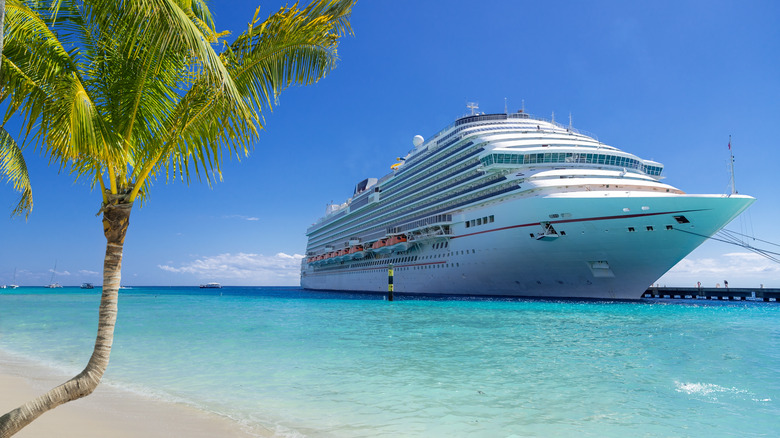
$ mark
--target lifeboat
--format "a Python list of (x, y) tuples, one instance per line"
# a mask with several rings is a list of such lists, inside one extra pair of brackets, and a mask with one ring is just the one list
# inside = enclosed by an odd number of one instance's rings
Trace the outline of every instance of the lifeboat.
[(352, 258), (352, 247), (348, 247), (339, 251), (339, 255), (338, 257), (339, 261), (344, 261), (353, 259)]
[(360, 259), (364, 257), (365, 253), (364, 249), (362, 245), (355, 245), (350, 248), (350, 258), (353, 259)]
[(388, 245), (389, 238), (384, 238), (374, 243), (373, 247), (373, 251), (380, 254), (388, 254), (392, 252), (392, 250)]
[(390, 248), (391, 252), (405, 251), (412, 245), (407, 241), (407, 236), (402, 234), (400, 235), (391, 236), (388, 240), (387, 246)]
[(327, 253), (324, 256), (323, 263), (327, 264), (328, 263), (332, 263), (335, 261), (334, 258), (336, 253), (332, 251)]

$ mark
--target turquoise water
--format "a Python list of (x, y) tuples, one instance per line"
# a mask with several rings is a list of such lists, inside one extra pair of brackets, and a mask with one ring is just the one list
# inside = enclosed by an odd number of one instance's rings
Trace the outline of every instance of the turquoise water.
[[(139, 288), (122, 291), (114, 348), (106, 381), (229, 416), (241, 422), (269, 427), (280, 436), (340, 437), (474, 437), (581, 436), (604, 437), (647, 436), (776, 436), (780, 431), (780, 305), (772, 303), (650, 302), (564, 302), (513, 300), (453, 300), (403, 299), (388, 303), (375, 296), (313, 293), (293, 288), (227, 288), (205, 292), (195, 288)], [(23, 289), (0, 294), (0, 348), (73, 372), (79, 371), (87, 361), (94, 342), (99, 291)]]

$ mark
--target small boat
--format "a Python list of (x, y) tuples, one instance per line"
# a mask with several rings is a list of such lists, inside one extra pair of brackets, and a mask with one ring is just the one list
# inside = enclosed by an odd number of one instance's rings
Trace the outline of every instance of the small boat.
[(50, 280), (50, 284), (47, 285), (46, 288), (52, 288), (50, 289), (58, 288), (62, 288), (62, 287), (58, 282), (54, 282), (54, 276), (55, 278), (57, 263), (55, 259), (55, 263), (54, 268), (52, 271), (51, 279)]
[(80, 288), (83, 289), (93, 289), (94, 287), (95, 286), (91, 283), (85, 282), (86, 283), (82, 283)]
[(221, 284), (216, 282), (212, 282), (210, 283), (202, 284), (199, 286), (200, 288), (217, 289), (222, 288)]
[(15, 289), (19, 287), (16, 283), (15, 279), (16, 277), (16, 267), (14, 270), (13, 281), (14, 282), (6, 287), (10, 289)]

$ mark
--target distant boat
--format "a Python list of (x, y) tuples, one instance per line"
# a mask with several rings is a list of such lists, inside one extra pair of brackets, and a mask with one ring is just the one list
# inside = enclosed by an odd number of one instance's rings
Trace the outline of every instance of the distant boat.
[(56, 269), (57, 263), (55, 259), (55, 263), (54, 268), (52, 271), (52, 275), (50, 280), (50, 284), (45, 287), (48, 288), (62, 288), (62, 286), (58, 283), (53, 281), (56, 273)]
[(82, 289), (93, 289), (94, 287), (95, 286), (91, 283), (84, 282), (86, 283), (82, 283), (81, 288)]
[(219, 284), (221, 283), (213, 282), (210, 283), (202, 284), (198, 287), (203, 288), (211, 288), (218, 289), (223, 287)]
[(13, 279), (13, 283), (7, 286), (10, 289), (15, 289), (19, 287), (16, 283), (15, 279), (16, 275), (16, 269), (15, 267)]

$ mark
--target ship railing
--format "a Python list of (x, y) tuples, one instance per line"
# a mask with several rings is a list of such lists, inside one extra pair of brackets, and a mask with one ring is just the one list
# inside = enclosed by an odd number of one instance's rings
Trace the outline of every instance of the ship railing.
[(452, 235), (451, 227), (448, 225), (433, 225), (423, 229), (412, 232), (407, 235), (408, 242), (417, 243), (423, 242), (448, 240)]
[(516, 118), (534, 120), (543, 121), (552, 124), (560, 129), (566, 130), (575, 134), (583, 135), (592, 138), (598, 142), (598, 138), (595, 134), (569, 126), (561, 124), (554, 120), (536, 116), (526, 113), (522, 112), (520, 113), (510, 113), (508, 118)]
[(450, 225), (452, 222), (452, 214), (437, 214), (403, 224), (391, 227), (388, 228), (387, 232), (389, 235), (410, 232), (434, 225)]

